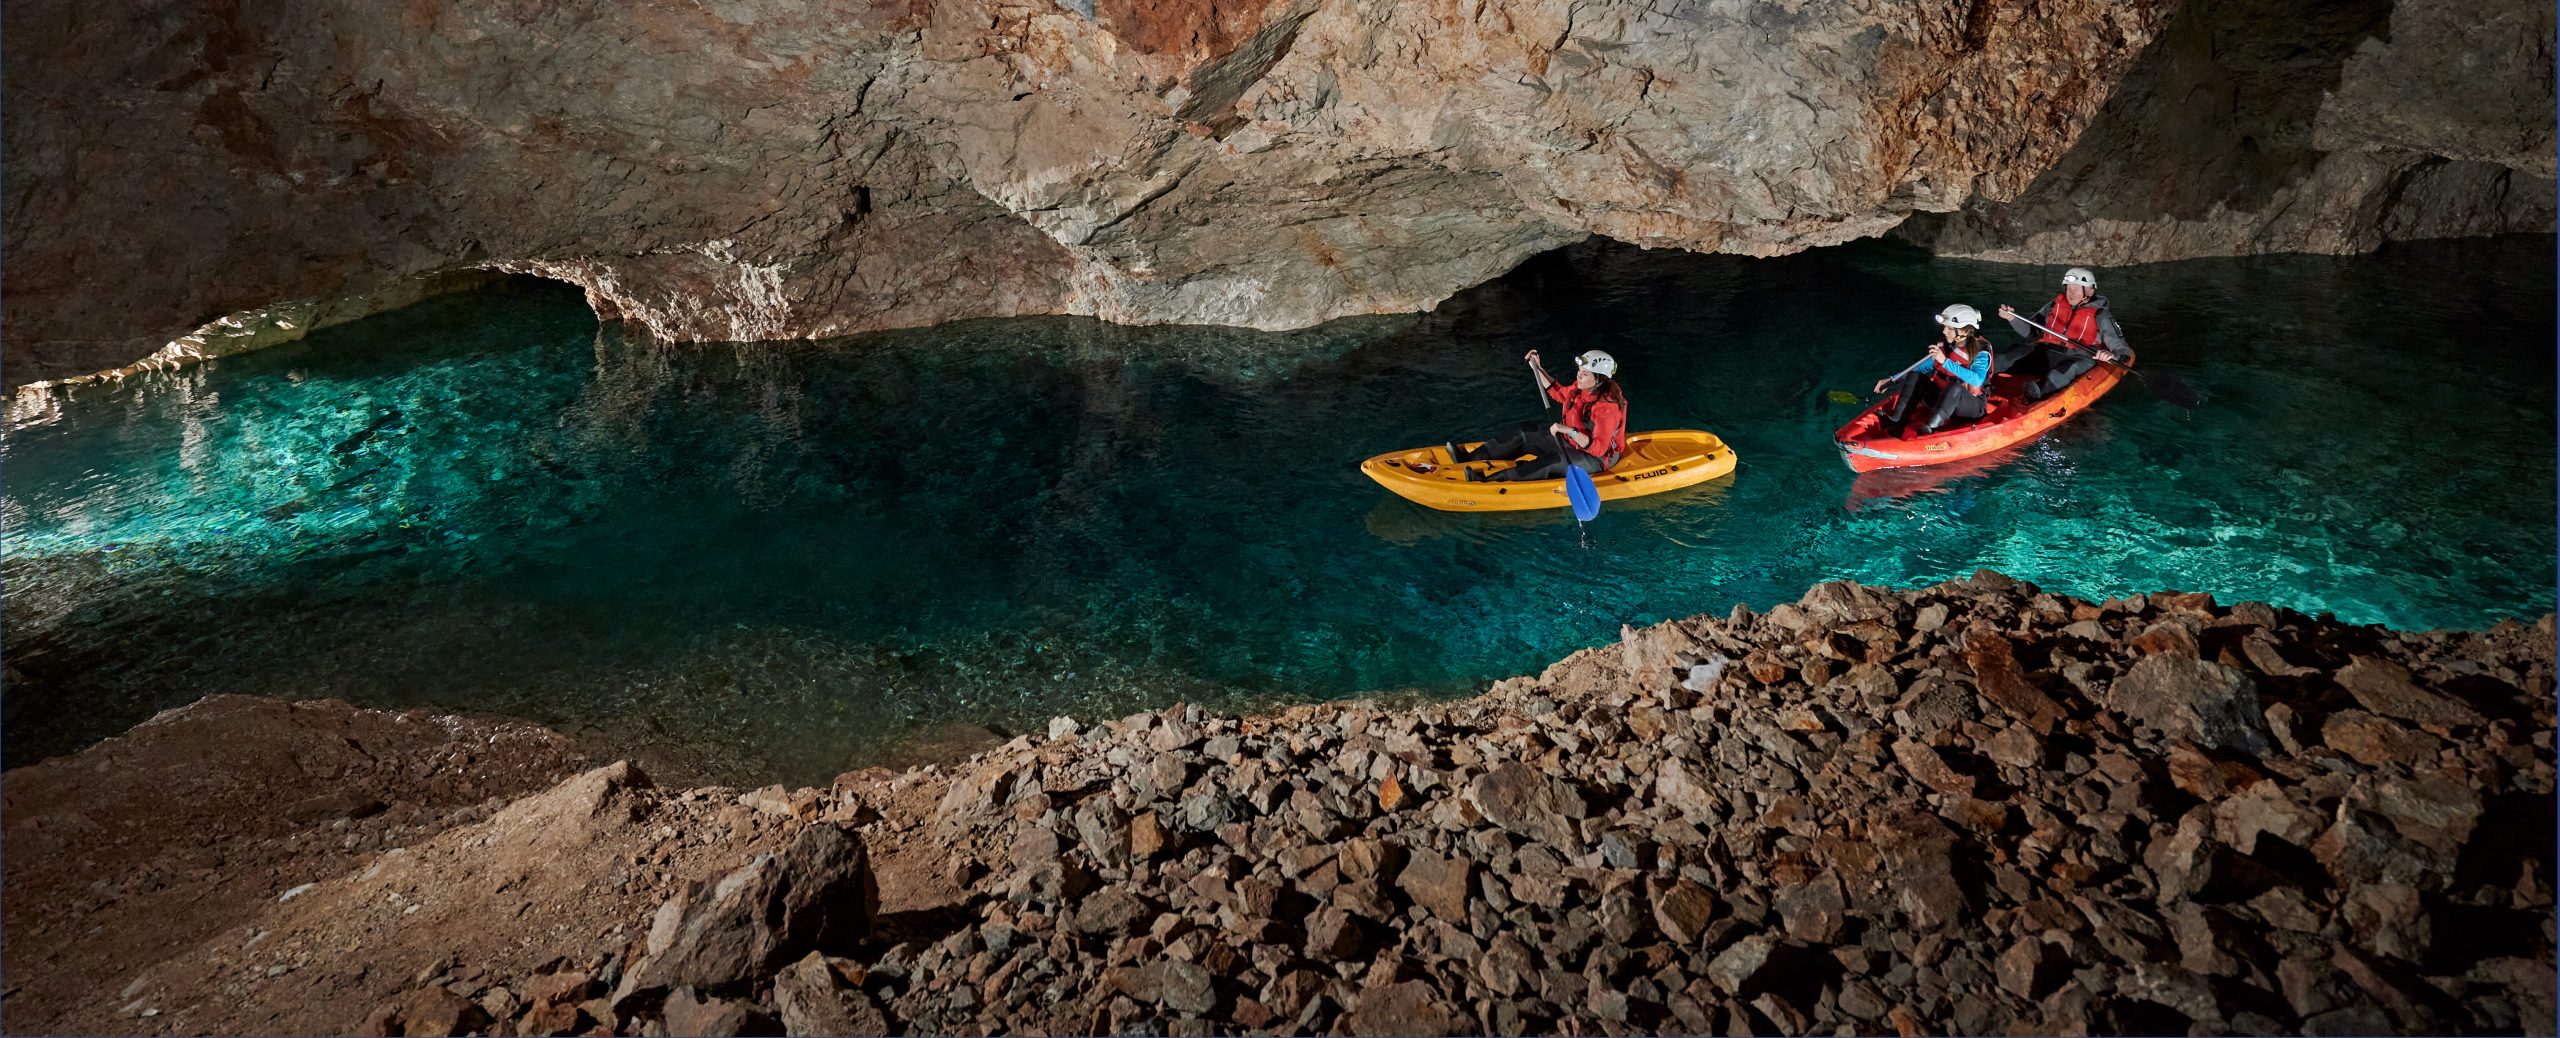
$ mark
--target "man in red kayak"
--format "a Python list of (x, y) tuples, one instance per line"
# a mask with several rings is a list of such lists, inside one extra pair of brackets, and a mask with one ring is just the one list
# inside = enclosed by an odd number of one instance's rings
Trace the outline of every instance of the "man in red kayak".
[(1937, 433), (1950, 424), (1982, 418), (1987, 408), (1984, 393), (1994, 360), (1989, 342), (1977, 333), (1980, 315), (1974, 307), (1961, 303), (1949, 305), (1935, 319), (1942, 329), (1942, 341), (1930, 344), (1928, 355), (1902, 373), (1876, 382), (1874, 392), (1892, 394), (1891, 400), (1879, 416), (1879, 429), (1889, 436), (1907, 436), (1907, 422), (1920, 410), (1930, 414), (1921, 431), (1923, 435)]
[(1576, 358), (1577, 378), (1571, 386), (1560, 385), (1544, 370), (1536, 350), (1524, 354), (1542, 390), (1563, 407), (1563, 421), (1547, 424), (1523, 423), (1506, 436), (1466, 451), (1453, 442), (1445, 445), (1455, 463), (1515, 459), (1534, 455), (1534, 459), (1485, 477), (1472, 467), (1463, 471), (1466, 482), (1560, 479), (1569, 466), (1596, 475), (1618, 462), (1625, 451), (1627, 401), (1614, 378), (1617, 367), (1611, 355), (1594, 349)]
[(2098, 362), (2116, 362), (2129, 355), (2120, 329), (2108, 309), (2106, 298), (2096, 295), (2093, 271), (2076, 267), (2064, 272), (2061, 292), (2033, 317), (2032, 325), (2004, 303), (1997, 312), (2028, 345), (2014, 352), (2000, 368), (2001, 373), (2019, 375), (2024, 379), (2027, 398), (2032, 402), (2060, 392)]

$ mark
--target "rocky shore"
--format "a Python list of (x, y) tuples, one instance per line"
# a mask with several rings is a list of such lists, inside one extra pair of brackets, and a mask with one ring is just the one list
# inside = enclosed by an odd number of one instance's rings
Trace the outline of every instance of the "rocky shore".
[(628, 761), (595, 768), (558, 736), (521, 724), (223, 697), (171, 712), (89, 751), (6, 772), (5, 1026), (13, 1033), (743, 1034), (882, 1033), (2552, 1033), (2554, 1018), (2554, 619), (2475, 632), (2402, 633), (2176, 592), (2086, 603), (1990, 574), (1905, 592), (1824, 583), (1796, 603), (1642, 628), (1475, 698), (1398, 710), (1345, 702), (1238, 720), (1183, 707), (1102, 722), (1066, 720), (955, 765), (845, 774), (830, 789), (660, 789)]

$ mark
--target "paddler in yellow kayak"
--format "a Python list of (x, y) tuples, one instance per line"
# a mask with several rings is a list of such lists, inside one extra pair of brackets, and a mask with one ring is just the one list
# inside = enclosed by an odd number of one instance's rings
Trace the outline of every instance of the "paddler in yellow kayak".
[(1470, 467), (1463, 474), (1467, 482), (1561, 479), (1569, 467), (1597, 475), (1618, 462), (1626, 449), (1627, 401), (1614, 377), (1618, 366), (1609, 354), (1594, 349), (1576, 358), (1577, 377), (1571, 386), (1561, 385), (1544, 370), (1536, 349), (1524, 354), (1543, 394), (1563, 407), (1563, 421), (1548, 424), (1522, 423), (1507, 435), (1467, 451), (1453, 441), (1445, 445), (1455, 463), (1535, 458), (1488, 476)]

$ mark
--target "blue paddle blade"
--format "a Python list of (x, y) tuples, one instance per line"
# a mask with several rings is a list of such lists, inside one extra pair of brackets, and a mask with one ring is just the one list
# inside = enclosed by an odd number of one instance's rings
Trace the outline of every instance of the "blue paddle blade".
[(1590, 475), (1578, 467), (1568, 467), (1565, 476), (1567, 492), (1576, 519), (1587, 523), (1598, 516), (1600, 509), (1600, 500), (1596, 486)]

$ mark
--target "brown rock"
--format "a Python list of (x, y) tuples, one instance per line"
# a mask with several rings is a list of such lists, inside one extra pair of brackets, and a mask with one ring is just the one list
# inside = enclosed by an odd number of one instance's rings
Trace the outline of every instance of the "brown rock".
[(2036, 1001), (2055, 988), (2069, 973), (2069, 963), (2053, 947), (2037, 937), (2029, 936), (2018, 939), (1997, 959), (1995, 969), (1998, 985), (2021, 1000)]
[(1404, 788), (1392, 774), (1380, 781), (1377, 790), (1377, 799), (1382, 811), (1393, 812), (1407, 801), (1408, 796)]
[(2240, 976), (2246, 969), (2245, 953), (2236, 920), (2223, 911), (2188, 901), (2172, 906), (2164, 914), (2171, 933), (2178, 943), (2182, 965), (2199, 975)]
[(2429, 988), (2422, 979), (2410, 975), (2408, 971), (2371, 958), (2344, 944), (2334, 949), (2331, 961), (2351, 982), (2385, 1006), (2406, 1030), (2428, 1030), (2440, 1019), (2434, 1005), (2443, 997)]
[(2441, 729), (2484, 724), (2485, 720), (2475, 709), (2459, 700), (2420, 688), (2412, 679), (2409, 670), (2395, 663), (2366, 656), (2355, 656), (2350, 664), (2336, 674), (2336, 679), (2367, 711)]
[[(781, 856), (763, 855), (713, 884), (695, 883), (676, 898), (674, 910), (661, 909), (661, 919), (673, 918), (664, 949), (642, 961), (623, 985), (626, 992), (679, 987), (724, 990), (751, 984), (812, 950), (848, 950), (866, 933), (879, 897), (861, 841), (850, 831), (833, 825), (815, 824), (803, 828)], [(658, 928), (653, 926), (652, 945), (657, 945)]]
[(2039, 734), (2048, 734), (2064, 715), (2058, 703), (2027, 682), (2015, 661), (2013, 651), (2008, 641), (1989, 626), (1978, 624), (1965, 633), (1965, 657), (1974, 674), (1982, 697), (2006, 711)]
[(754, 1005), (739, 1000), (701, 997), (689, 987), (679, 987), (668, 996), (664, 1005), (663, 1017), (668, 1034), (723, 1038), (751, 1035), (775, 1035), (781, 1033), (779, 1022)]
[(2184, 624), (2175, 621), (2165, 620), (2150, 626), (2132, 640), (2131, 645), (2138, 651), (2146, 655), (2166, 653), (2194, 657), (2200, 655), (2196, 634)]
[(1397, 885), (1411, 900), (1439, 918), (1458, 926), (1465, 926), (1469, 920), (1468, 901), (1475, 873), (1474, 863), (1464, 857), (1445, 857), (1425, 851), (1414, 852), (1398, 877)]
[(1739, 996), (1747, 992), (1755, 992), (1776, 972), (1771, 965), (1778, 960), (1779, 945), (1774, 939), (1765, 935), (1751, 935), (1738, 940), (1711, 959), (1706, 970), (1707, 978), (1726, 994)]
[(404, 1035), (446, 1038), (485, 1030), (490, 1022), (485, 1010), (475, 1003), (441, 987), (430, 987), (416, 989), (399, 1002), (397, 1013)]
[(1350, 1033), (1362, 1035), (1437, 1036), (1452, 1034), (1458, 1030), (1458, 1020), (1436, 989), (1428, 983), (1416, 980), (1373, 986), (1363, 991), (1344, 1022)]
[(2321, 916), (2301, 891), (2291, 886), (2278, 886), (2263, 892), (2248, 903), (2264, 922), (2280, 929), (2303, 933), (2317, 932), (2322, 926)]
[(1828, 944), (1840, 938), (1846, 923), (1846, 901), (1838, 877), (1827, 873), (1806, 882), (1781, 890), (1773, 900), (1789, 938), (1808, 944)]
[(1130, 857), (1140, 861), (1150, 860), (1162, 852), (1166, 845), (1167, 836), (1159, 818), (1153, 811), (1140, 811), (1130, 819), (1128, 845)]
[(2424, 851), (2398, 835), (2386, 819), (2367, 811), (2341, 804), (2329, 828), (2313, 841), (2310, 851), (2340, 885), (2377, 882), (2410, 883), (2435, 870), (2431, 858)]
[(2007, 827), (2011, 812), (2006, 805), (1967, 796), (1949, 797), (1941, 807), (1942, 816), (1956, 824), (1985, 836), (1996, 835)]
[(2219, 800), (2235, 789), (2246, 787), (2261, 780), (2264, 776), (2246, 764), (2213, 756), (2182, 740), (2172, 740), (2168, 750), (2167, 770), (2173, 786), (2200, 799), (2210, 801)]
[(2143, 657), (2104, 691), (2105, 705), (2112, 711), (2169, 736), (2188, 739), (2203, 747), (2264, 753), (2268, 746), (2261, 707), (2256, 699), (2253, 682), (2245, 675), (2216, 663), (2165, 653)]
[(1923, 785), (1953, 797), (1970, 798), (1977, 786), (1973, 778), (1955, 771), (1933, 748), (1915, 739), (1901, 738), (1892, 743), (1892, 753), (1902, 768)]
[(2295, 801), (2281, 785), (2271, 780), (2251, 785), (2214, 806), (2215, 835), (2222, 842), (2245, 854), (2256, 854), (2259, 835), (2272, 835), (2305, 850), (2324, 828), (2322, 819), (2309, 808)]
[(813, 952), (776, 974), (773, 981), (773, 999), (786, 1035), (805, 1035), (884, 1036), (893, 1030), (882, 1011), (869, 994), (845, 982), (820, 954)]
[(2412, 731), (2389, 719), (2361, 710), (2342, 710), (2332, 714), (2323, 722), (2320, 733), (2321, 743), (2371, 768), (2434, 761), (2442, 745), (2441, 741), (2423, 732)]
[(1707, 784), (1700, 781), (1681, 760), (1665, 760), (1656, 771), (1655, 795), (1662, 802), (1679, 811), (1684, 818), (1693, 823), (1712, 823), (1722, 818), (1725, 804), (1722, 798), (1711, 791)]
[(2150, 594), (2148, 603), (2154, 608), (2174, 613), (2181, 613), (2207, 619), (2211, 619), (2216, 605), (2212, 595), (2205, 593), (2185, 593), (2172, 591)]
[(2358, 944), (2374, 953), (2414, 964), (2423, 962), (2433, 936), (2432, 923), (2415, 888), (2397, 883), (2366, 883), (2348, 889), (2342, 908)]
[(1716, 898), (1703, 887), (1686, 879), (1676, 879), (1657, 885), (1652, 904), (1656, 924), (1676, 946), (1693, 946), (1698, 942), (1715, 910)]
[(1563, 783), (1518, 762), (1507, 762), (1477, 777), (1468, 786), (1466, 796), (1489, 821), (1511, 832), (1561, 848), (1577, 848), (1580, 842), (1571, 819), (1567, 815), (1568, 805), (1579, 806), (1578, 796), (1564, 787)]
[(1343, 880), (1356, 883), (1385, 881), (1396, 868), (1399, 849), (1376, 838), (1363, 837), (1344, 841), (1337, 850), (1336, 858)]
[(2264, 674), (2275, 677), (2296, 677), (2319, 673), (2317, 669), (2294, 664), (2286, 659), (2273, 639), (2262, 632), (2252, 632), (2243, 638), (2242, 651), (2250, 664)]
[(1505, 997), (1514, 997), (1535, 988), (1536, 962), (1528, 947), (1512, 934), (1505, 932), (1496, 935), (1484, 955), (1475, 962), (1475, 975), (1486, 989)]
[(1327, 980), (1315, 971), (1306, 969), (1292, 969), (1283, 974), (1267, 985), (1262, 1000), (1278, 1018), (1287, 1019), (1297, 1017), (1310, 1001), (1323, 992), (1327, 986)]
[(1214, 1008), (1216, 1001), (1213, 979), (1207, 970), (1197, 964), (1171, 959), (1160, 959), (1135, 968), (1117, 967), (1105, 973), (1103, 985), (1144, 1003), (1159, 1004), (1180, 1012), (1204, 1016)]
[(2045, 754), (2045, 740), (2027, 725), (2013, 724), (2005, 727), (1981, 746), (1984, 756), (1998, 763), (2015, 768), (2030, 769), (2042, 767)]
[(1074, 909), (1073, 928), (1078, 932), (1095, 935), (1131, 934), (1156, 916), (1156, 909), (1153, 904), (1121, 885), (1108, 885), (1082, 900)]
[(535, 1006), (520, 1019), (516, 1028), (518, 1034), (529, 1036), (559, 1036), (580, 1034), (594, 1022), (584, 1013), (581, 1003), (553, 1003)]
[(1317, 910), (1307, 925), (1307, 957), (1317, 963), (1322, 964), (1354, 960), (1367, 946), (1367, 938), (1358, 919), (1341, 909), (1328, 906)]
[(1879, 883), (1861, 884), (1876, 893), (1884, 903), (1867, 905), (1869, 915), (1888, 909), (1900, 911), (1916, 929), (1927, 931), (1965, 919), (1972, 902), (1955, 878), (1952, 863), (1958, 838), (1937, 816), (1921, 810), (1895, 810), (1871, 828), (1869, 841), (1883, 864)]
[(2480, 793), (2467, 784), (2440, 777), (2402, 779), (2395, 776), (2376, 776), (2352, 790), (2348, 801), (2383, 815), (2400, 836), (2435, 852), (2440, 861), (2450, 862), (2459, 854), (2475, 828), (2484, 808)]
[(540, 976), (525, 984), (525, 993), (531, 1004), (538, 1007), (561, 1004), (575, 1005), (601, 993), (600, 987), (589, 973), (582, 971), (571, 971)]

